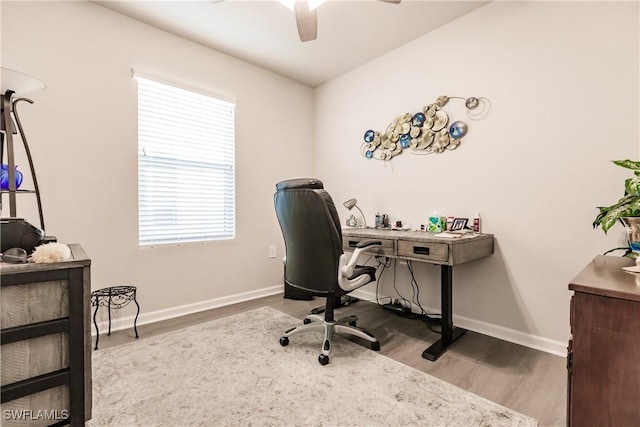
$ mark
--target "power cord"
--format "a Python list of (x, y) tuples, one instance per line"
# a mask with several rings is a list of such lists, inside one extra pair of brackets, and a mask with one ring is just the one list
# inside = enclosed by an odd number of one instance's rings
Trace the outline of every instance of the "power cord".
[[(376, 260), (378, 264), (377, 268), (381, 268), (380, 273), (376, 281), (376, 303), (381, 306), (384, 305), (380, 301), (380, 289), (383, 276), (386, 270), (390, 265), (390, 259), (387, 257), (375, 256)], [(392, 297), (384, 297), (389, 299), (389, 303), (392, 301)], [(384, 259), (384, 262), (381, 260)]]
[[(411, 261), (407, 261), (407, 265), (411, 276), (412, 296), (412, 302), (404, 297), (398, 289), (396, 283), (397, 260), (394, 259), (393, 287), (398, 296), (396, 299), (389, 297), (389, 302), (385, 304), (381, 304), (378, 298), (378, 286), (376, 291), (376, 299), (379, 305), (386, 309), (394, 312), (398, 315), (405, 318), (423, 320), (431, 331), (437, 333), (441, 334), (441, 314), (436, 314), (428, 313), (420, 303), (419, 294), (420, 288), (416, 279)], [(378, 285), (385, 269), (389, 267), (387, 260), (387, 264), (383, 264), (383, 269), (378, 280)], [(417, 313), (413, 312), (412, 307), (418, 306), (420, 311)]]
[[(413, 303), (404, 297), (397, 288), (396, 281), (397, 259), (393, 258), (393, 287), (399, 298), (386, 297), (389, 301), (383, 304), (380, 297), (380, 290), (384, 274), (391, 265), (391, 258), (380, 256), (375, 256), (375, 260), (378, 264), (376, 267), (380, 272), (376, 280), (376, 285), (375, 302), (380, 306), (396, 313), (396, 314), (405, 318), (423, 320), (431, 331), (437, 333), (441, 334), (441, 315), (437, 314), (429, 314), (420, 303), (419, 296), (420, 288), (415, 277), (411, 261), (407, 261), (407, 265), (411, 276), (412, 296)], [(414, 313), (412, 309), (413, 304), (420, 309), (420, 313)], [(367, 261), (372, 260), (370, 256)]]

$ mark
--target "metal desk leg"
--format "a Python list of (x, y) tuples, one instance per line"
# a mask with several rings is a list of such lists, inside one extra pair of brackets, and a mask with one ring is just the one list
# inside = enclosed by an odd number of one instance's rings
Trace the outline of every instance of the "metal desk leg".
[(453, 267), (449, 265), (441, 265), (441, 310), (442, 314), (441, 325), (442, 334), (441, 339), (435, 342), (422, 353), (423, 358), (433, 361), (437, 360), (447, 349), (450, 345), (467, 331), (464, 329), (453, 327), (452, 310), (453, 301), (452, 292), (452, 288), (453, 278), (452, 280)]

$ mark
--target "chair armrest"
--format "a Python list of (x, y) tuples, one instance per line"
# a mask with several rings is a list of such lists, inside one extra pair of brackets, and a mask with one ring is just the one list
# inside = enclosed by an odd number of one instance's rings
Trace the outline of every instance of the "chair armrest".
[(339, 259), (338, 278), (338, 282), (341, 289), (348, 292), (362, 286), (370, 281), (367, 276), (362, 276), (350, 279), (353, 275), (355, 266), (356, 266), (361, 255), (371, 252), (377, 251), (378, 248), (382, 246), (382, 242), (379, 240), (363, 240), (358, 243), (352, 255), (347, 262), (347, 254), (342, 254)]

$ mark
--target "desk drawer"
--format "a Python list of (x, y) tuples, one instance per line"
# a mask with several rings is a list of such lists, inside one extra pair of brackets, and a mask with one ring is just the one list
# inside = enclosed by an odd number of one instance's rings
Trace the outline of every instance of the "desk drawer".
[(376, 240), (381, 241), (382, 245), (381, 247), (378, 247), (377, 251), (370, 250), (366, 253), (383, 256), (393, 257), (395, 252), (394, 249), (394, 240), (390, 239), (381, 239), (358, 237), (351, 237), (343, 236), (343, 250), (351, 252), (355, 250), (356, 245), (363, 240)]
[(398, 243), (397, 253), (398, 257), (403, 257), (429, 261), (437, 261), (445, 263), (448, 261), (448, 245), (443, 243), (431, 243), (403, 240), (399, 240)]

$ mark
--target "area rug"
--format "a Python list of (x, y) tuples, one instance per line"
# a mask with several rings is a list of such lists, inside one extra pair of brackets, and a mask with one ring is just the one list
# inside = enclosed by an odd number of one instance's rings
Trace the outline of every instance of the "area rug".
[(93, 418), (89, 426), (402, 426), (463, 426), (468, 427), (537, 426), (536, 420), (465, 391), (343, 338), (335, 338), (330, 364), (322, 367), (317, 360), (323, 338), (318, 332), (293, 336), (287, 348), (278, 344), (282, 331), (302, 322), (268, 306), (254, 310), (129, 343), (93, 352)]

